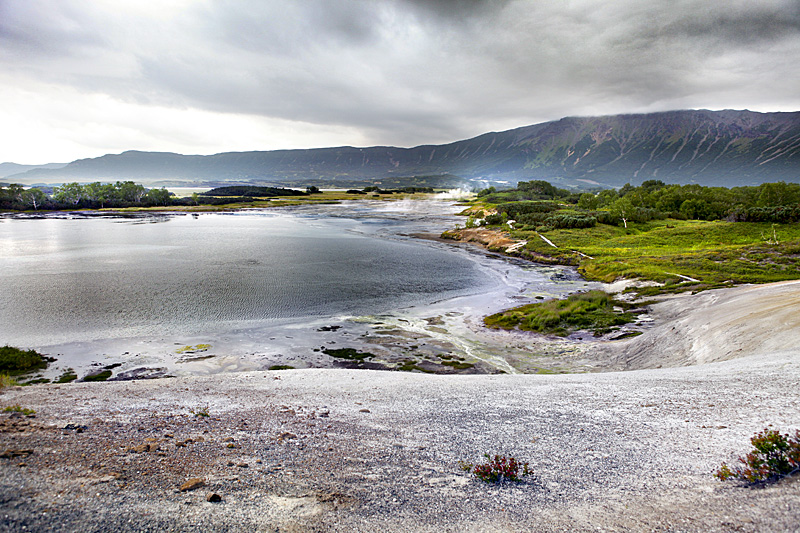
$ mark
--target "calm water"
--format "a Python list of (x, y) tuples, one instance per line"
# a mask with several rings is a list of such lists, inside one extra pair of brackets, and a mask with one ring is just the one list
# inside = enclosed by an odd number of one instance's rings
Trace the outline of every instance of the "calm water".
[[(121, 372), (143, 367), (165, 368), (171, 373), (200, 373), (262, 368), (275, 364), (290, 364), (296, 367), (330, 366), (332, 358), (320, 353), (320, 346), (345, 346), (372, 351), (370, 336), (382, 328), (426, 333), (430, 342), (446, 343), (456, 354), (493, 360), (503, 370), (502, 351), (475, 340), (482, 316), (540, 297), (568, 293), (585, 284), (568, 270), (500, 260), (474, 248), (465, 248), (409, 237), (417, 232), (437, 233), (463, 220), (453, 214), (461, 209), (449, 202), (402, 201), (390, 203), (363, 202), (218, 214), (154, 216), (133, 218), (57, 216), (42, 219), (0, 218), (0, 343), (38, 349), (59, 359), (46, 373), (52, 378), (68, 367), (84, 373), (95, 367), (122, 362)], [(179, 346), (209, 344), (212, 358), (187, 361)], [(434, 327), (428, 320), (439, 316)]]
[(184, 215), (142, 219), (55, 219), (33, 220), (5, 219), (0, 225), (0, 343), (39, 345), (113, 337), (197, 332), (222, 322), (259, 321), (305, 317), (376, 314), (482, 290), (498, 282), (471, 260), (419, 241), (379, 238), (375, 230), (364, 232), (364, 225), (392, 226), (393, 220), (377, 218), (367, 221), (302, 213), (249, 212), (229, 214)]

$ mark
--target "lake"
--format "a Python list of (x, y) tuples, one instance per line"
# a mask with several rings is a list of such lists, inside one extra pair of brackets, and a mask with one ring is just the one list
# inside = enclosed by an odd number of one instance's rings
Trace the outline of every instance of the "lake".
[[(376, 324), (457, 310), (462, 316), (501, 309), (532, 290), (556, 295), (573, 289), (578, 280), (552, 268), (533, 269), (498, 260), (480, 251), (409, 237), (420, 232), (438, 233), (462, 220), (453, 215), (459, 208), (448, 201), (404, 201), (392, 203), (364, 202), (218, 213), (149, 215), (126, 217), (66, 215), (31, 218), (0, 218), (0, 343), (37, 349), (59, 357), (50, 374), (65, 368), (86, 368), (121, 361), (127, 369), (138, 365), (167, 367), (171, 373), (250, 369), (291, 362), (292, 366), (329, 366), (331, 358), (318, 351), (349, 334), (353, 339), (368, 336)], [(461, 320), (440, 320), (445, 332), (456, 334)], [(186, 346), (211, 345), (195, 357), (188, 357)]]

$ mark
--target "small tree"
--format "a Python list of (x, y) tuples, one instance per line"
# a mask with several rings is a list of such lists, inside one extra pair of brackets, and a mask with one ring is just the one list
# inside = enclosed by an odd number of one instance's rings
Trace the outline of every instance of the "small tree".
[(77, 205), (86, 196), (86, 192), (83, 186), (76, 182), (68, 183), (54, 189), (53, 199), (59, 203)]
[(47, 197), (44, 192), (37, 188), (32, 188), (25, 191), (22, 196), (23, 204), (32, 206), (36, 211), (43, 204), (47, 201)]

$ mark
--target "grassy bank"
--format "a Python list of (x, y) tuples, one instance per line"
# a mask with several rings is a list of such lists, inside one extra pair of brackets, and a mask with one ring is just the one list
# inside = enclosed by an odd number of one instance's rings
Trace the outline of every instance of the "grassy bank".
[[(628, 288), (641, 296), (702, 290), (746, 283), (765, 283), (800, 279), (800, 185), (783, 183), (736, 189), (668, 186), (660, 182), (647, 182), (641, 186), (579, 194), (555, 188), (544, 182), (521, 182), (519, 188), (508, 191), (483, 191), (463, 213), (467, 218), (465, 227), (446, 232), (441, 236), (459, 240), (480, 242), (497, 251), (542, 263), (575, 266), (586, 279), (609, 283), (623, 279), (651, 282)], [(588, 293), (563, 300), (532, 304), (487, 317), (487, 326), (563, 335), (580, 328), (601, 333), (631, 319), (606, 295)], [(765, 193), (777, 188), (785, 193), (774, 199)]]
[[(717, 221), (688, 221), (668, 219), (639, 223), (630, 223), (627, 228), (600, 224), (592, 228), (551, 230), (540, 234), (535, 231), (513, 230), (509, 233), (515, 239), (528, 241), (518, 255), (535, 260), (537, 256), (546, 256), (564, 264), (575, 265), (587, 279), (609, 282), (622, 278), (648, 280), (665, 284), (667, 289), (692, 286), (717, 286), (721, 284), (766, 283), (800, 278), (800, 225)], [(559, 248), (552, 246), (539, 236), (544, 236)]]
[(589, 330), (597, 336), (607, 333), (635, 319), (635, 314), (624, 311), (634, 306), (626, 303), (616, 301), (607, 293), (600, 291), (589, 291), (591, 292), (574, 294), (563, 300), (551, 300), (518, 307), (486, 317), (483, 322), (489, 327), (505, 329), (517, 329), (545, 334), (565, 336), (578, 330)]

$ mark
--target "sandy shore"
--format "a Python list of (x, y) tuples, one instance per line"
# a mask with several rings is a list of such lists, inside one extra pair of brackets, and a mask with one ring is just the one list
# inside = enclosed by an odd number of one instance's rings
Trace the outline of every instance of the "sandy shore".
[[(658, 324), (642, 336), (598, 348), (597, 357), (604, 365), (640, 370), (570, 375), (492, 375), (454, 376), (360, 370), (304, 370), (257, 372), (143, 381), (17, 387), (2, 391), (0, 403), (36, 409), (35, 418), (0, 414), (0, 452), (17, 451), (0, 460), (0, 530), (9, 531), (629, 531), (797, 531), (800, 520), (800, 481), (792, 478), (758, 490), (717, 481), (711, 474), (720, 464), (748, 451), (750, 436), (770, 424), (783, 431), (800, 428), (799, 282), (713, 291), (676, 298), (655, 307)], [(520, 484), (486, 485), (460, 470), (459, 461), (478, 462), (484, 452), (506, 454), (530, 462), (535, 475)], [(203, 486), (180, 492), (181, 484), (199, 478)], [(206, 501), (211, 493), (219, 495), (221, 502)]]

